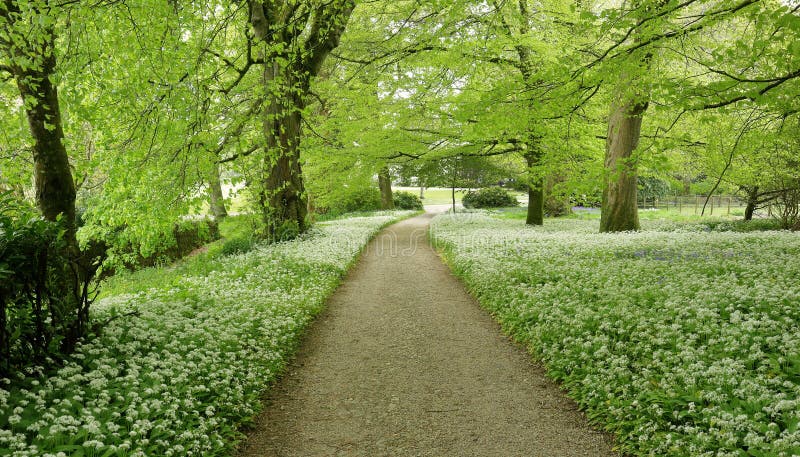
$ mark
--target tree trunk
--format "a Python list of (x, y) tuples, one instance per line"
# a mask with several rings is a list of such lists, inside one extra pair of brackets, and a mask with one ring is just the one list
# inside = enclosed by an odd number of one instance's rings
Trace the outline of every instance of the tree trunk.
[(307, 205), (299, 154), (299, 146), (301, 131), (301, 107), (297, 105), (297, 101), (293, 96), (294, 109), (287, 113), (283, 103), (272, 101), (272, 108), (265, 113), (264, 132), (266, 139), (266, 147), (264, 161), (266, 173), (263, 181), (260, 201), (263, 221), (267, 230), (268, 237), (278, 240), (288, 239), (307, 230)]
[(745, 209), (744, 218), (745, 221), (750, 221), (752, 220), (757, 203), (759, 186), (754, 186), (748, 193), (748, 197), (747, 204)]
[(543, 225), (544, 219), (544, 180), (540, 177), (535, 177), (531, 169), (539, 164), (540, 156), (539, 152), (531, 151), (524, 155), (527, 163), (529, 176), (528, 191), (529, 200), (527, 209), (526, 224), (531, 225)]
[[(64, 136), (56, 85), (49, 79), (55, 70), (55, 56), (50, 52), (42, 58), (40, 68), (14, 68), (14, 74), (21, 97), (26, 103), (26, 114), (33, 140), (34, 175), (37, 205), (47, 220), (54, 221), (60, 217), (65, 228), (68, 242), (72, 248), (77, 250), (75, 212), (76, 189), (70, 167), (68, 155), (63, 142)], [(52, 41), (47, 46), (52, 47)]]
[(381, 209), (386, 210), (394, 209), (394, 205), (391, 184), (391, 179), (388, 167), (383, 167), (380, 171), (378, 175), (379, 186), (381, 197)]
[[(62, 337), (60, 350), (65, 353), (71, 352), (78, 340), (85, 335), (89, 318), (88, 285), (94, 270), (91, 257), (82, 255), (76, 237), (76, 189), (70, 166), (68, 154), (63, 142), (64, 138), (57, 88), (51, 77), (56, 74), (55, 37), (53, 26), (36, 31), (36, 36), (20, 36), (11, 31), (11, 38), (0, 51), (11, 56), (10, 70), (16, 82), (24, 107), (33, 142), (34, 182), (36, 203), (45, 219), (51, 221), (60, 221), (64, 234), (66, 263), (60, 266), (72, 272), (70, 276), (51, 285), (47, 295), (64, 300), (58, 305), (60, 314), (49, 325), (61, 328), (57, 331)], [(35, 15), (41, 19), (53, 12), (35, 4)], [(32, 309), (39, 319), (42, 315), (42, 303), (37, 301)], [(6, 13), (17, 8), (15, 2), (6, 2)], [(41, 326), (37, 330), (42, 337), (46, 336)], [(43, 295), (37, 290), (37, 300)], [(25, 66), (18, 62), (29, 62)], [(56, 17), (49, 17), (54, 23)], [(47, 265), (42, 261), (43, 269)]]
[(295, 7), (309, 7), (303, 23), (294, 23), (294, 13), (286, 16), (283, 3), (258, 0), (249, 0), (250, 22), (254, 36), (259, 44), (263, 46), (260, 56), (263, 61), (263, 90), (266, 95), (266, 107), (263, 114), (263, 128), (265, 140), (264, 173), (259, 201), (267, 237), (274, 239), (287, 239), (308, 229), (306, 199), (300, 162), (300, 148), (302, 115), (312, 78), (317, 76), (327, 56), (336, 47), (355, 5), (354, 0), (346, 0), (324, 3), (318, 6), (300, 5)]
[(637, 170), (632, 155), (638, 145), (643, 115), (647, 107), (647, 103), (637, 101), (633, 96), (617, 97), (612, 103), (606, 144), (605, 165), (605, 184), (602, 196), (600, 232), (615, 232), (640, 229), (637, 206)]
[(214, 164), (211, 173), (209, 181), (210, 210), (215, 219), (219, 220), (228, 216), (224, 201), (224, 195), (222, 190), (221, 183), (219, 164)]

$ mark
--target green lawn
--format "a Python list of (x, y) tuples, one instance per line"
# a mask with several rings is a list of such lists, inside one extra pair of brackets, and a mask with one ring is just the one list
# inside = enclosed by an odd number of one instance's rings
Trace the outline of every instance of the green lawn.
[[(424, 205), (435, 205), (452, 204), (452, 190), (449, 188), (426, 188), (424, 191), (424, 197), (422, 200)], [(419, 187), (395, 187), (394, 190), (405, 191), (419, 195)], [(456, 202), (461, 203), (462, 198), (469, 189), (456, 189)], [(517, 191), (509, 190), (509, 193), (519, 198), (527, 198), (527, 194)]]

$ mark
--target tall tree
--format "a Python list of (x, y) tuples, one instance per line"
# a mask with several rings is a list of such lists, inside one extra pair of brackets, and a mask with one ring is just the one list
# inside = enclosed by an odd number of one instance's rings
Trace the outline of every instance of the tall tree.
[(391, 180), (390, 172), (388, 166), (384, 166), (378, 173), (378, 180), (381, 197), (381, 209), (387, 210), (394, 209), (394, 205), (392, 193)]
[(300, 159), (300, 148), (303, 114), (311, 88), (312, 79), (318, 75), (326, 58), (337, 46), (355, 5), (354, 0), (308, 1), (297, 0), (277, 1), (250, 0), (248, 4), (250, 21), (257, 47), (260, 51), (263, 69), (262, 77), (265, 105), (262, 114), (264, 142), (263, 175), (258, 198), (263, 219), (269, 237), (283, 237), (296, 231), (302, 232), (307, 229), (307, 206)]
[(606, 10), (598, 19), (601, 39), (599, 49), (587, 50), (591, 61), (574, 72), (584, 77), (587, 69), (594, 68), (599, 78), (612, 84), (612, 98), (606, 141), (606, 170), (601, 231), (638, 230), (636, 187), (637, 164), (647, 147), (637, 150), (642, 129), (642, 118), (651, 100), (663, 111), (671, 110), (673, 119), (651, 129), (651, 137), (659, 138), (674, 128), (688, 111), (723, 108), (743, 101), (762, 105), (771, 104), (785, 113), (793, 112), (792, 84), (800, 75), (796, 61), (779, 57), (795, 39), (800, 28), (797, 12), (800, 6), (794, 7), (775, 1), (740, 0), (661, 2), (636, 1)]
[(638, 148), (643, 116), (648, 104), (645, 96), (630, 89), (637, 87), (636, 80), (621, 76), (618, 88), (612, 98), (611, 111), (609, 116), (604, 165), (606, 173), (601, 205), (601, 213), (600, 232), (611, 232), (640, 229), (637, 205), (637, 168), (633, 153)]
[(14, 0), (4, 0), (0, 5), (0, 25), (5, 33), (0, 34), (0, 45), (5, 61), (0, 68), (13, 76), (24, 106), (33, 143), (33, 154), (36, 203), (46, 219), (54, 221), (60, 218), (64, 225), (69, 245), (77, 252), (75, 208), (76, 190), (64, 141), (64, 132), (55, 76), (56, 70), (56, 34), (55, 29), (58, 7), (45, 0), (22, 2)]
[(212, 167), (208, 185), (209, 186), (210, 210), (215, 219), (219, 220), (228, 216), (228, 215), (225, 205), (223, 189), (222, 190), (219, 163), (214, 163)]

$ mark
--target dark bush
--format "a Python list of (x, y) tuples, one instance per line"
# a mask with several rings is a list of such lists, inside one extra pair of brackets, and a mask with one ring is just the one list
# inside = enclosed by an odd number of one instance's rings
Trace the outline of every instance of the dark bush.
[(518, 206), (518, 202), (516, 198), (500, 187), (491, 187), (469, 192), (463, 197), (462, 203), (467, 208), (488, 208), (507, 207)]
[(43, 220), (33, 209), (17, 202), (8, 196), (0, 195), (0, 377), (8, 377), (12, 372), (33, 364), (45, 365), (70, 351), (87, 330), (89, 317), (89, 285), (93, 273), (76, 254), (71, 254), (61, 224)]
[(252, 250), (255, 244), (255, 240), (251, 237), (236, 237), (234, 238), (226, 239), (223, 243), (220, 251), (221, 255), (226, 256), (248, 252)]
[(569, 199), (551, 194), (548, 194), (545, 199), (544, 208), (545, 214), (550, 217), (559, 217), (567, 215), (572, 212), (572, 207)]
[(666, 181), (655, 177), (641, 176), (637, 176), (637, 190), (638, 198), (645, 200), (660, 199), (670, 194), (671, 188), (670, 184)]
[(398, 191), (393, 193), (393, 199), (394, 205), (396, 209), (417, 210), (422, 210), (423, 206), (422, 202), (419, 197), (415, 194), (408, 192), (402, 191)]

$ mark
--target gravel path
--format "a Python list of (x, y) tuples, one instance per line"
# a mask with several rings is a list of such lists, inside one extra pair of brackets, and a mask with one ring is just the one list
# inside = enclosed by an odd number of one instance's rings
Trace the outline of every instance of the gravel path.
[(392, 225), (374, 240), (329, 302), (327, 309), (313, 325), (296, 358), (281, 382), (273, 388), (264, 410), (239, 453), (241, 457), (330, 456), (613, 456), (610, 437), (591, 428), (576, 407), (531, 361), (525, 351), (502, 335), (497, 324), (485, 313), (429, 246), (426, 236), (430, 213)]

